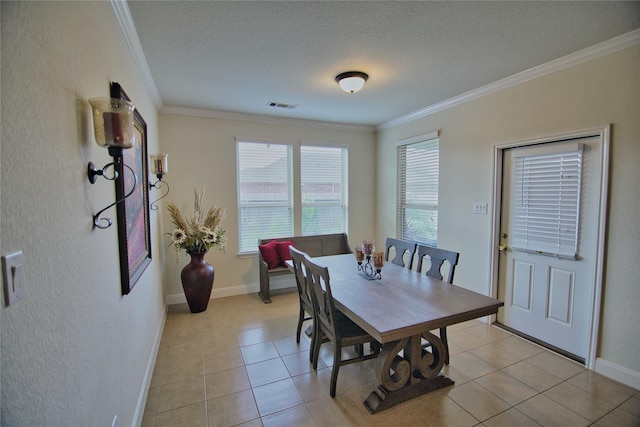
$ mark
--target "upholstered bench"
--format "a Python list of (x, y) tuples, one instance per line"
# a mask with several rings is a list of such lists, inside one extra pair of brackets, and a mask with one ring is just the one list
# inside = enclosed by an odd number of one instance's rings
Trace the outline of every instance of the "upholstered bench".
[[(349, 244), (347, 235), (343, 233), (333, 234), (287, 237), (281, 238), (267, 238), (259, 240), (258, 245), (263, 246), (259, 252), (259, 264), (260, 288), (259, 295), (265, 303), (271, 303), (270, 292), (270, 277), (278, 275), (291, 274), (291, 271), (284, 265), (284, 261), (288, 258), (288, 246), (285, 242), (292, 242), (293, 246), (313, 257), (352, 253)], [(273, 241), (281, 244), (276, 246)], [(265, 259), (263, 252), (267, 254)]]

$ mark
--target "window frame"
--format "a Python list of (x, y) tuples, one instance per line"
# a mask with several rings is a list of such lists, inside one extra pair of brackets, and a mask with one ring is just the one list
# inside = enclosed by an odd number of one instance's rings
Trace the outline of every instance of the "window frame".
[[(300, 173), (300, 192), (300, 235), (307, 235), (328, 233), (327, 229), (319, 233), (305, 233), (304, 212), (305, 207), (316, 206), (325, 207), (332, 206), (341, 208), (343, 219), (344, 229), (340, 231), (333, 231), (330, 233), (339, 232), (348, 233), (349, 211), (349, 193), (348, 189), (349, 185), (349, 151), (348, 146), (317, 143), (303, 141), (300, 145), (299, 155)], [(303, 164), (302, 160), (304, 147), (312, 148), (331, 149), (341, 150), (340, 156), (342, 164), (340, 169), (341, 177), (341, 194), (339, 202), (306, 203), (304, 200), (304, 192), (302, 179), (303, 175)]]
[[(241, 143), (284, 145), (288, 147), (289, 159), (288, 169), (289, 201), (287, 205), (291, 213), (291, 223), (290, 228), (291, 232), (284, 235), (263, 236), (259, 238), (273, 238), (303, 235), (302, 231), (304, 227), (303, 221), (304, 207), (309, 205), (302, 202), (302, 153), (304, 147), (333, 148), (342, 150), (343, 167), (342, 168), (343, 180), (341, 200), (339, 204), (320, 203), (316, 206), (326, 206), (333, 205), (343, 207), (344, 221), (344, 232), (348, 233), (349, 217), (349, 179), (348, 175), (349, 167), (349, 148), (348, 144), (342, 144), (295, 140), (277, 140), (265, 138), (248, 137), (236, 136), (236, 182), (238, 218), (238, 256), (244, 256), (255, 255), (258, 251), (258, 238), (255, 239), (255, 246), (248, 247), (246, 242), (242, 245), (243, 234), (242, 221), (243, 209), (254, 207), (242, 202), (241, 192), (240, 147)], [(277, 203), (272, 206), (285, 206)], [(266, 207), (265, 204), (259, 207)]]
[[(243, 239), (243, 231), (246, 232), (242, 226), (242, 215), (243, 209), (278, 207), (289, 209), (291, 221), (290, 227), (291, 233), (287, 232), (286, 235), (292, 235), (295, 228), (296, 218), (294, 204), (295, 206), (294, 193), (294, 174), (293, 170), (294, 164), (294, 141), (276, 140), (262, 138), (258, 139), (254, 138), (236, 137), (236, 178), (238, 229), (238, 245), (239, 255), (254, 254), (258, 252), (258, 238), (255, 239), (254, 246), (252, 244), (251, 248), (244, 247), (242, 243)], [(259, 206), (243, 203), (241, 196), (242, 192), (241, 188), (240, 147), (242, 143), (251, 144), (274, 145), (285, 146), (287, 150), (287, 187), (288, 201), (279, 203), (266, 203)], [(288, 237), (286, 236), (272, 236), (275, 237)]]
[[(406, 209), (413, 209), (429, 211), (436, 211), (436, 218), (439, 211), (439, 175), (440, 151), (439, 130), (400, 140), (396, 143), (397, 165), (397, 174), (396, 189), (397, 193), (396, 212), (396, 238), (404, 240), (408, 240), (427, 245), (437, 247), (438, 239), (438, 219), (435, 220), (435, 238), (429, 238), (429, 236), (420, 236), (417, 238), (410, 236), (405, 227), (407, 214)], [(435, 199), (435, 203), (407, 203), (406, 161), (406, 157), (402, 158), (406, 153), (407, 147), (424, 143), (438, 143), (438, 152), (437, 159), (438, 171), (435, 182), (436, 188)], [(433, 179), (424, 181), (428, 184), (433, 184)]]

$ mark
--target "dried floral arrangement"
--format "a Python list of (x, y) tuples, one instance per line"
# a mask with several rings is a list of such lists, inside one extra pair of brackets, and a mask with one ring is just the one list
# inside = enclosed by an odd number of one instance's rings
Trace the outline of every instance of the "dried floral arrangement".
[(182, 214), (179, 209), (174, 203), (170, 202), (167, 207), (173, 223), (176, 228), (171, 234), (173, 248), (176, 256), (176, 261), (179, 261), (180, 251), (182, 248), (189, 254), (206, 252), (214, 246), (224, 252), (226, 245), (226, 241), (225, 230), (219, 227), (226, 215), (226, 209), (216, 203), (207, 209), (203, 207), (204, 189), (200, 192), (194, 188), (194, 212), (192, 216), (188, 217)]

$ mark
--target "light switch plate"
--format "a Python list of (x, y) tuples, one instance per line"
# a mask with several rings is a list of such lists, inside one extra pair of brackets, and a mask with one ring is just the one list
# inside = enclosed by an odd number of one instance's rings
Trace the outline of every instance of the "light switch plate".
[(487, 214), (487, 203), (479, 202), (474, 202), (473, 205), (473, 213), (476, 214)]
[(2, 264), (5, 300), (6, 307), (12, 304), (25, 297), (24, 276), (24, 272), (23, 255), (22, 250), (14, 253), (2, 256)]

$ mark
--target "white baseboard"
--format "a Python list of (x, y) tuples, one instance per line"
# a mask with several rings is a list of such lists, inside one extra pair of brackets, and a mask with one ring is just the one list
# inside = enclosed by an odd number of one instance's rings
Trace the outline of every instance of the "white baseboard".
[[(242, 285), (240, 286), (228, 287), (217, 289), (213, 289), (211, 294), (210, 299), (213, 299), (246, 294), (258, 292), (260, 286), (256, 285)], [(187, 302), (184, 293), (180, 293), (166, 296), (166, 304), (169, 305), (179, 304)]]
[(634, 388), (640, 391), (640, 372), (633, 371), (629, 369), (603, 359), (597, 358), (595, 364), (594, 370), (598, 373), (619, 382)]
[[(258, 282), (253, 284), (236, 286), (213, 289), (211, 295), (210, 299), (213, 299), (259, 292), (259, 286)], [(273, 277), (270, 280), (270, 290), (275, 290), (295, 287), (295, 283), (293, 275), (287, 275), (283, 276)], [(167, 295), (165, 302), (168, 305), (187, 303), (184, 293)]]
[(147, 365), (141, 388), (132, 423), (132, 427), (140, 427), (143, 419), (145, 405), (148, 397), (148, 393), (154, 369), (166, 319), (167, 310), (167, 306), (165, 306), (162, 319), (158, 326), (150, 356), (147, 362)]

